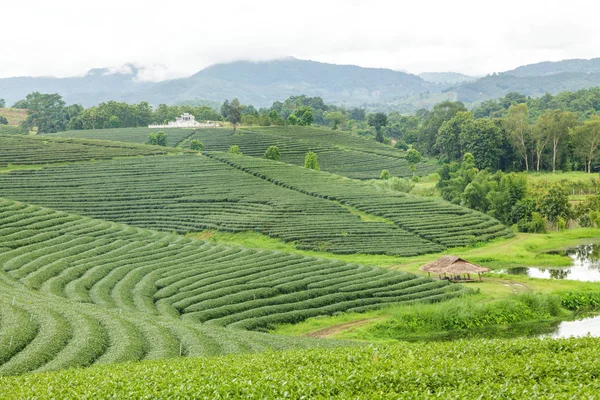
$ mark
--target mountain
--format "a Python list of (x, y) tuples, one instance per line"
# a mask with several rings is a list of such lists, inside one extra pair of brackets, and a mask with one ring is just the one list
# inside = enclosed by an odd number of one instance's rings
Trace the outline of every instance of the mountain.
[(513, 70), (505, 72), (507, 74), (519, 77), (546, 76), (551, 75), (555, 75), (563, 73), (600, 73), (600, 58), (588, 59), (573, 59), (554, 62), (547, 61), (529, 65), (521, 66)]
[(461, 83), (474, 81), (479, 78), (474, 76), (469, 76), (464, 74), (453, 72), (424, 72), (417, 75), (427, 82), (437, 84), (448, 85), (452, 85), (461, 84)]
[(241, 61), (210, 66), (189, 77), (156, 83), (142, 82), (138, 79), (138, 70), (131, 66), (124, 72), (112, 72), (107, 69), (94, 69), (82, 77), (65, 78), (27, 77), (0, 79), (0, 97), (5, 98), (10, 105), (33, 91), (60, 93), (68, 103), (80, 103), (86, 107), (109, 99), (130, 102), (148, 101), (152, 104), (188, 102), (195, 99), (222, 101), (227, 98), (239, 97), (240, 101), (258, 106), (269, 106), (273, 101), (282, 100), (292, 95), (320, 96), (328, 103), (356, 105), (381, 102), (430, 91), (439, 92), (439, 88), (415, 75), (388, 69), (366, 68), (348, 65), (339, 65), (289, 58), (259, 62)]
[(522, 66), (504, 73), (488, 75), (473, 82), (464, 83), (447, 90), (456, 92), (458, 100), (468, 103), (483, 101), (502, 97), (511, 92), (516, 92), (533, 97), (539, 97), (546, 93), (555, 94), (565, 91), (575, 91), (592, 87), (600, 86), (600, 58), (587, 60), (577, 59), (554, 62), (544, 62)]

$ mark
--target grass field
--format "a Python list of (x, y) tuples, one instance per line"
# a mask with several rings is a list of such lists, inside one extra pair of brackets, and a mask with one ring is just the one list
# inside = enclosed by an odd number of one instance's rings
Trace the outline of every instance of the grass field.
[(115, 398), (129, 399), (148, 398), (202, 398), (219, 399), (242, 398), (279, 399), (285, 398), (394, 399), (423, 399), (432, 398), (455, 399), (595, 399), (600, 391), (600, 365), (597, 361), (597, 350), (600, 345), (600, 338), (583, 338), (556, 340), (525, 339), (513, 340), (475, 340), (420, 344), (404, 344), (351, 347), (327, 350), (304, 350), (209, 358), (190, 358), (167, 362), (151, 361), (4, 378), (0, 378), (0, 384), (9, 399), (26, 398), (50, 399), (55, 398), (78, 399)]
[[(27, 109), (4, 108), (0, 108), (0, 116), (6, 117), (8, 121), (8, 125), (13, 126), (19, 126), (21, 122), (23, 122), (27, 117)], [(0, 128), (2, 127), (0, 124)]]

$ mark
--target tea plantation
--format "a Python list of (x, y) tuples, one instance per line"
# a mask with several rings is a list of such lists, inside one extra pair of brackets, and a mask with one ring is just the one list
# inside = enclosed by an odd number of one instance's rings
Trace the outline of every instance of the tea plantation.
[(11, 165), (34, 165), (80, 161), (88, 161), (92, 159), (108, 159), (116, 157), (124, 157), (165, 154), (169, 152), (175, 152), (175, 149), (165, 149), (164, 147), (140, 145), (129, 143), (124, 143), (94, 140), (65, 139), (47, 136), (0, 135), (0, 168)]
[[(511, 235), (509, 231), (497, 221), (483, 214), (445, 202), (405, 195), (397, 192), (378, 190), (371, 185), (280, 163), (244, 156), (230, 157), (224, 153), (214, 153), (214, 159), (195, 155), (114, 160), (103, 162), (51, 167), (40, 170), (11, 172), (0, 176), (1, 196), (102, 219), (121, 222), (143, 227), (182, 233), (212, 229), (239, 232), (252, 230), (296, 244), (298, 248), (339, 253), (388, 254), (407, 256), (441, 251), (448, 247), (466, 245), (476, 237), (481, 241)], [(390, 220), (383, 222), (366, 222), (339, 203), (349, 204), (368, 213), (385, 215)], [(243, 171), (243, 165), (255, 164), (274, 171), (273, 178)]]
[(268, 328), (273, 323), (298, 322), (310, 317), (344, 311), (360, 311), (382, 307), (387, 304), (440, 301), (461, 295), (467, 291), (463, 287), (405, 273), (284, 253), (218, 246), (180, 236), (87, 218), (8, 200), (0, 200), (0, 375), (151, 358), (161, 358), (182, 355), (217, 354), (232, 352), (313, 345), (313, 341), (262, 335), (244, 331)]
[[(268, 146), (278, 146), (281, 151), (281, 161), (297, 165), (303, 166), (305, 154), (309, 151), (317, 153), (322, 170), (357, 179), (377, 179), (383, 169), (387, 169), (392, 176), (407, 177), (414, 175), (404, 158), (405, 152), (383, 144), (345, 132), (332, 131), (328, 129), (303, 127), (254, 127), (239, 129), (237, 135), (233, 135), (232, 128), (204, 128), (196, 130), (184, 129), (164, 129), (170, 146), (188, 147), (191, 140), (199, 140), (204, 144), (207, 151), (227, 151), (232, 144), (239, 146), (243, 154), (262, 158)], [(145, 143), (149, 133), (158, 131), (157, 129), (141, 128), (116, 128), (99, 130), (62, 132), (51, 136), (78, 138), (111, 140), (138, 143)], [(424, 161), (416, 165), (416, 175), (425, 175), (435, 172), (438, 167), (433, 161)]]
[(136, 128), (117, 128), (89, 130), (81, 130), (61, 132), (49, 135), (53, 137), (78, 138), (83, 139), (94, 139), (135, 143), (142, 144), (147, 142), (149, 134), (161, 131), (167, 134), (167, 145), (172, 147), (176, 146), (184, 141), (197, 131), (191, 128), (182, 128), (154, 129), (142, 127)]
[(64, 398), (73, 399), (117, 398), (122, 399), (156, 398), (169, 399), (192, 398), (222, 399), (241, 398), (272, 399), (292, 398), (299, 399), (519, 399), (597, 399), (600, 392), (600, 364), (596, 358), (600, 342), (599, 337), (555, 340), (526, 339), (510, 340), (473, 340), (448, 342), (386, 345), (329, 349), (316, 349), (229, 356), (218, 358), (190, 358), (168, 361), (150, 361), (2, 378), (0, 384), (9, 399), (31, 398), (42, 399)]

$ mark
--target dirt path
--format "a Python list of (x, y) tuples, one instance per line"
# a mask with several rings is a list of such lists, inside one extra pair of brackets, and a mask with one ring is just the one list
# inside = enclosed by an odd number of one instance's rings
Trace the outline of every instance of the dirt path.
[(373, 318), (368, 318), (366, 319), (353, 321), (336, 325), (321, 329), (306, 334), (304, 335), (308, 337), (319, 338), (327, 338), (344, 331), (351, 330), (356, 328), (367, 324), (374, 321), (383, 319), (383, 317), (377, 317)]

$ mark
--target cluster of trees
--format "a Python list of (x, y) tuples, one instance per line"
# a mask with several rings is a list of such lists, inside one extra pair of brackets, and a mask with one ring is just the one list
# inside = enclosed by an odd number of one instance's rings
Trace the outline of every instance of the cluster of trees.
[(524, 98), (515, 96), (502, 117), (477, 117), (477, 110), (470, 112), (462, 103), (446, 101), (438, 104), (430, 111), (422, 110), (412, 116), (403, 116), (392, 113), (387, 117), (390, 122), (384, 131), (386, 135), (397, 139), (397, 147), (406, 148), (411, 145), (427, 155), (437, 157), (444, 162), (459, 161), (467, 153), (474, 154), (477, 168), (484, 169), (511, 171), (546, 170), (584, 170), (591, 172), (600, 160), (600, 117), (593, 114), (578, 114), (574, 112), (557, 109), (548, 109), (533, 119), (526, 102), (517, 102)]
[(39, 133), (51, 133), (68, 130), (97, 129), (128, 127), (143, 127), (152, 124), (162, 124), (173, 120), (184, 113), (190, 113), (198, 120), (222, 120), (220, 114), (215, 110), (207, 106), (170, 106), (163, 104), (154, 109), (147, 101), (132, 105), (122, 102), (110, 101), (85, 109), (79, 104), (67, 105), (59, 94), (44, 94), (35, 92), (28, 95), (23, 99), (14, 104), (13, 108), (27, 109), (27, 117), (22, 124), (22, 128), (28, 131), (36, 127)]
[(547, 228), (563, 229), (570, 224), (577, 224), (581, 226), (600, 226), (600, 193), (574, 207), (569, 202), (569, 193), (566, 185), (559, 183), (543, 186), (534, 186), (529, 183), (526, 175), (499, 171), (493, 173), (487, 169), (481, 170), (476, 167), (476, 158), (470, 153), (465, 153), (461, 162), (453, 162), (443, 165), (439, 172), (440, 176), (438, 186), (444, 199), (488, 214), (508, 225), (516, 224), (519, 230), (525, 232), (545, 232)]

